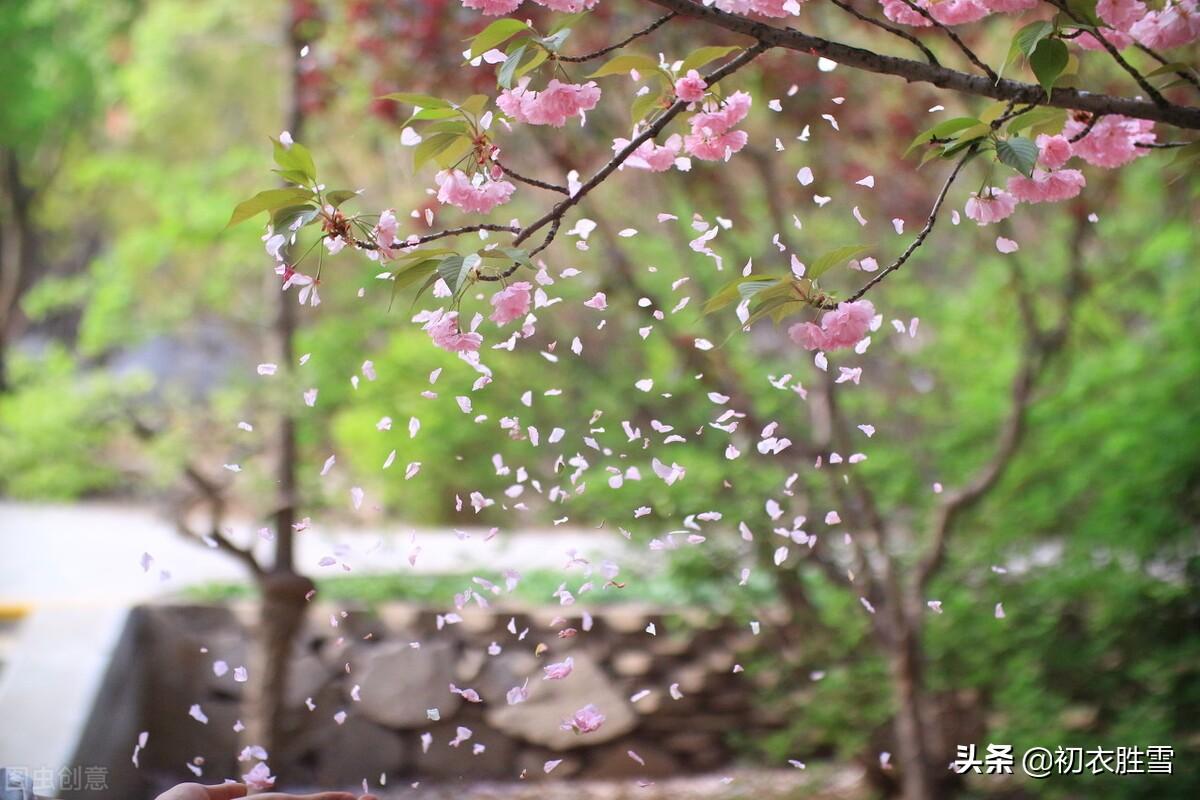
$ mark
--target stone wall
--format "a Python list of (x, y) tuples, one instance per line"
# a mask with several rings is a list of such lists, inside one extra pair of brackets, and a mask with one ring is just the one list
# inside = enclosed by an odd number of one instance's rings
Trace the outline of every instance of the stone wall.
[[(295, 735), (289, 751), (272, 754), (271, 766), (289, 775), (289, 783), (334, 788), (370, 783), (433, 780), (545, 778), (543, 764), (561, 759), (549, 778), (649, 778), (711, 770), (730, 760), (729, 733), (759, 733), (769, 722), (752, 708), (750, 680), (733, 667), (758, 642), (747, 628), (669, 615), (626, 605), (592, 608), (590, 631), (578, 613), (552, 627), (553, 618), (572, 609), (467, 609), (458, 623), (439, 626), (436, 611), (408, 605), (388, 605), (371, 614), (316, 607), (297, 647), (289, 691)], [(245, 714), (233, 668), (247, 663), (249, 609), (206, 606), (153, 606), (142, 610), (141, 658), (149, 664), (141, 710), (152, 744), (141, 756), (144, 771), (162, 782), (192, 778), (185, 765), (201, 756), (205, 777), (218, 778), (246, 771), (234, 761), (239, 746), (233, 723)], [(595, 703), (608, 719), (598, 731), (582, 735), (560, 729), (561, 722), (587, 703)], [(562, 681), (543, 681), (541, 667), (569, 656), (574, 660), (574, 673)], [(512, 707), (505, 694), (528, 679), (529, 700)], [(468, 702), (448, 689), (450, 684), (475, 690), (483, 702)], [(198, 702), (210, 721), (205, 726), (187, 716), (189, 707)], [(456, 748), (448, 746), (459, 727), (471, 728), (472, 737)], [(231, 671), (218, 678), (211, 667), (217, 659), (227, 662)], [(562, 627), (577, 628), (576, 636), (559, 638)], [(523, 640), (509, 631), (510, 624), (527, 633)], [(421, 744), (425, 733), (434, 739), (426, 751)]]

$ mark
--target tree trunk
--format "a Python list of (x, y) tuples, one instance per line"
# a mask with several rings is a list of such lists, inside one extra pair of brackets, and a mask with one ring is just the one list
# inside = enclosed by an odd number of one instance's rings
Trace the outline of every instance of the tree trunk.
[[(303, 626), (313, 582), (295, 571), (294, 528), (298, 498), (297, 471), (298, 454), (295, 419), (286, 405), (280, 411), (275, 445), (277, 493), (274, 516), (274, 562), (259, 580), (260, 602), (259, 617), (255, 632), (252, 684), (249, 688), (249, 720), (244, 741), (262, 746), (272, 756), (286, 749), (291, 733), (287, 719), (288, 682), (295, 641)], [(268, 301), (276, 305), (276, 317), (272, 333), (272, 346), (276, 360), (288, 370), (294, 366), (294, 339), (297, 323), (295, 297), (281, 291), (278, 281), (271, 281)], [(296, 141), (301, 139), (304, 117), (300, 102), (300, 53), (306, 43), (299, 36), (293, 7), (289, 7), (285, 22), (285, 36), (290, 48), (290, 79), (284, 123)]]
[(933, 737), (929, 728), (931, 720), (927, 711), (919, 630), (909, 624), (904, 624), (887, 643), (887, 655), (896, 711), (893, 723), (897, 761), (902, 800), (939, 800), (946, 797), (945, 764), (938, 761), (942, 754), (931, 752), (931, 744), (937, 737)]
[(32, 193), (22, 182), (19, 161), (16, 152), (10, 149), (0, 150), (0, 392), (6, 391), (8, 386), (7, 363), (7, 349), (16, 330), (16, 320), (19, 313), (18, 301), (25, 286), (33, 234), (30, 222), (30, 208)]

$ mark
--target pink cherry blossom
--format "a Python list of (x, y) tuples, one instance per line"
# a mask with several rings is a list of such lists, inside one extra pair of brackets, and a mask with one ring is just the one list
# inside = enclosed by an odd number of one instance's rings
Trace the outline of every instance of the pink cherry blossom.
[(1008, 179), (1007, 190), (1020, 201), (1028, 203), (1057, 202), (1073, 198), (1078, 195), (1087, 182), (1080, 171), (1072, 169), (1065, 169), (1049, 172), (1039, 169), (1034, 169), (1032, 177), (1018, 176)]
[(737, 14), (756, 14), (760, 16), (771, 18), (782, 18), (790, 16), (799, 12), (800, 0), (716, 0), (715, 4), (720, 10)]
[(688, 134), (684, 138), (684, 148), (688, 154), (701, 160), (714, 161), (724, 160), (741, 150), (748, 141), (748, 136), (744, 131), (737, 130), (726, 132), (715, 136), (705, 132)]
[(1196, 0), (1168, 1), (1160, 11), (1150, 11), (1130, 27), (1129, 32), (1140, 44), (1153, 49), (1169, 49), (1185, 45), (1200, 37), (1200, 10)]
[(533, 125), (548, 125), (554, 127), (563, 127), (568, 119), (595, 108), (602, 94), (599, 87), (593, 80), (583, 84), (562, 83), (557, 79), (551, 79), (542, 91), (528, 90), (526, 82), (514, 89), (505, 89), (497, 99), (497, 104), (505, 114), (517, 121)]
[(692, 132), (684, 137), (684, 149), (691, 155), (702, 160), (722, 160), (744, 148), (748, 138), (744, 131), (730, 130), (747, 116), (752, 100), (748, 93), (740, 91), (731, 95), (721, 107), (702, 111), (692, 116), (690, 122)]
[(972, 193), (965, 206), (966, 216), (983, 226), (1006, 219), (1014, 212), (1017, 202), (1016, 198), (1008, 192), (990, 187), (981, 195)]
[(1036, 140), (1036, 144), (1039, 150), (1038, 164), (1052, 170), (1061, 168), (1073, 156), (1073, 148), (1069, 139), (1061, 134), (1051, 136), (1044, 134), (1039, 134)]
[(1017, 13), (1032, 9), (1040, 4), (1040, 0), (978, 0), (979, 4), (994, 13)]
[(824, 314), (819, 327), (811, 322), (801, 323), (791, 326), (788, 332), (793, 341), (806, 350), (828, 350), (851, 347), (864, 338), (869, 331), (875, 315), (875, 309), (872, 303), (866, 299), (853, 302), (839, 304), (837, 308)]
[[(1111, 29), (1100, 28), (1103, 39), (1118, 50), (1123, 50), (1134, 42), (1132, 35)], [(1107, 49), (1092, 31), (1082, 31), (1079, 36), (1071, 40), (1083, 50), (1094, 51), (1102, 51)]]
[(1133, 25), (1147, 13), (1147, 6), (1139, 0), (1098, 0), (1096, 7), (1096, 13), (1099, 18), (1113, 29), (1128, 33)]
[(561, 726), (563, 730), (573, 730), (577, 733), (584, 734), (596, 731), (601, 727), (606, 718), (594, 704), (588, 704), (574, 713), (571, 719), (563, 722)]
[[(900, 24), (916, 27), (927, 27), (932, 26), (932, 22), (913, 8), (903, 0), (880, 0), (884, 15), (889, 19)], [(928, 8), (928, 0), (917, 0), (912, 4), (922, 8)]]
[(586, 10), (590, 10), (597, 4), (598, 0), (534, 0), (536, 3), (552, 10), (567, 13), (575, 13)]
[(462, 333), (459, 328), (457, 312), (434, 313), (424, 327), (436, 346), (450, 352), (477, 352), (482, 344), (482, 335), (472, 332)]
[[(682, 146), (682, 137), (678, 134), (672, 134), (663, 145), (658, 145), (650, 139), (644, 142), (627, 158), (622, 166), (647, 170), (653, 172), (662, 172), (668, 170), (673, 166)], [(630, 140), (619, 138), (613, 141), (613, 152), (619, 152), (629, 145)]]
[(989, 15), (990, 11), (980, 0), (942, 0), (929, 4), (929, 13), (941, 24), (951, 26), (975, 22)]
[(607, 301), (605, 293), (601, 292), (597, 292), (592, 298), (584, 302), (585, 306), (598, 310), (605, 310), (607, 307)]
[(490, 16), (497, 16), (511, 13), (517, 9), (521, 4), (522, 0), (463, 0), (463, 6), (468, 9), (478, 10), (485, 15)]
[[(1156, 138), (1153, 129), (1155, 123), (1145, 120), (1137, 120), (1119, 115), (1107, 115), (1100, 118), (1086, 136), (1072, 145), (1072, 152), (1094, 166), (1113, 168), (1125, 165), (1149, 152), (1146, 148), (1138, 147), (1138, 143), (1152, 143)], [(1087, 121), (1069, 118), (1063, 130), (1063, 135), (1070, 139), (1080, 134), (1086, 127)]]
[(498, 325), (505, 325), (526, 315), (530, 309), (532, 285), (527, 282), (518, 282), (510, 285), (497, 292), (492, 296), (491, 301), (494, 310), (489, 318)]
[(688, 102), (694, 102), (702, 100), (706, 92), (708, 85), (696, 69), (690, 69), (684, 77), (678, 79), (675, 83), (675, 92), (678, 99)]
[(393, 209), (387, 209), (380, 214), (380, 218), (374, 230), (374, 235), (377, 243), (383, 252), (392, 246), (396, 241), (396, 236), (398, 228), (398, 222)]
[(544, 680), (560, 680), (565, 678), (570, 675), (573, 669), (573, 658), (567, 657), (564, 661), (550, 664), (544, 667)]
[(437, 176), (439, 187), (437, 198), (440, 203), (453, 205), (469, 213), (485, 214), (508, 201), (515, 190), (515, 186), (507, 181), (491, 181), (484, 179), (482, 175), (476, 175), (473, 180), (460, 170), (442, 171)]
[(270, 774), (270, 769), (265, 762), (260, 762), (253, 767), (250, 771), (242, 776), (243, 782), (250, 788), (260, 791), (264, 791), (270, 789), (274, 785), (276, 778)]

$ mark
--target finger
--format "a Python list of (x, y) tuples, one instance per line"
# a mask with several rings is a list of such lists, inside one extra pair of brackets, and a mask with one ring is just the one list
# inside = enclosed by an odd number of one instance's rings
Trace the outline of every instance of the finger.
[(247, 793), (247, 789), (245, 785), (240, 783), (226, 783), (217, 785), (205, 787), (208, 794), (209, 800), (230, 800), (245, 797)]

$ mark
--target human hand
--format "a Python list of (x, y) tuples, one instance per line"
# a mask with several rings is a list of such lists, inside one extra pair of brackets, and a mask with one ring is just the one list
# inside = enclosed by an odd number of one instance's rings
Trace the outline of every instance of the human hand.
[[(246, 797), (248, 788), (242, 783), (228, 783), (211, 786), (206, 786), (196, 783), (185, 783), (176, 786), (159, 796), (156, 800), (231, 800)], [(297, 795), (271, 792), (253, 795), (256, 800), (378, 800), (372, 795), (364, 795), (360, 797), (348, 792), (323, 792), (315, 794)]]

